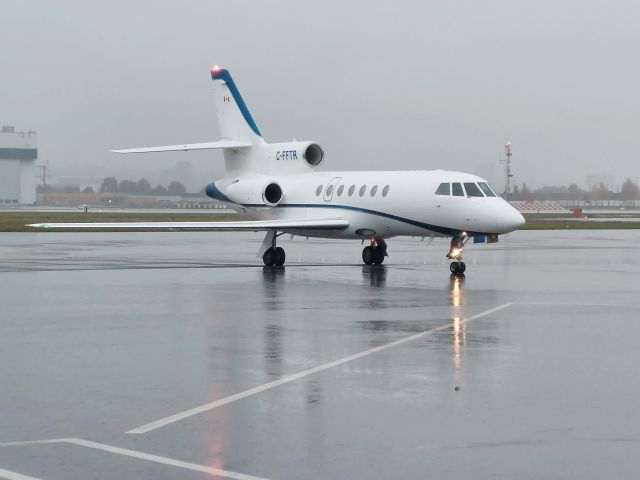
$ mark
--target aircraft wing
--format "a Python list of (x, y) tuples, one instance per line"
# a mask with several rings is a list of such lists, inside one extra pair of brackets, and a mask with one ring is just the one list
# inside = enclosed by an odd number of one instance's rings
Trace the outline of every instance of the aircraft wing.
[(214, 142), (163, 146), (137, 148), (110, 150), (111, 152), (123, 154), (160, 152), (181, 151), (216, 149), (229, 149), (250, 147), (252, 144), (247, 138), (237, 138), (236, 139), (226, 140), (222, 140)]
[(239, 221), (221, 222), (217, 221), (197, 222), (114, 222), (92, 223), (40, 223), (26, 225), (30, 227), (49, 229), (139, 229), (196, 229), (240, 231), (260, 231), (277, 230), (284, 231), (299, 230), (303, 231), (312, 230), (343, 230), (349, 226), (348, 220), (340, 218), (332, 219), (299, 219), (287, 220), (283, 219), (251, 221)]

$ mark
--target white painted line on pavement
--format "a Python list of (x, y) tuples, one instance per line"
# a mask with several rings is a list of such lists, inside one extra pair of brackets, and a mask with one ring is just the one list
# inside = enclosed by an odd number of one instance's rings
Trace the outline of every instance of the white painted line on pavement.
[[(264, 478), (192, 463), (119, 447), (76, 438), (62, 438), (56, 439), (26, 441), (8, 442), (0, 443), (0, 447), (19, 446), (23, 446), (43, 444), (65, 443), (130, 457), (162, 464), (211, 474), (235, 480), (268, 480)], [(6, 470), (0, 469), (0, 479), (15, 480), (41, 480), (36, 478), (26, 476)]]
[(0, 447), (17, 446), (34, 445), (38, 444), (59, 443), (63, 443), (69, 440), (68, 438), (62, 438), (58, 439), (49, 439), (41, 440), (21, 441), (17, 441), (0, 443)]
[[(314, 374), (381, 351), (416, 340), (427, 335), (450, 328), (452, 324), (448, 323), (437, 327), (351, 355), (311, 368), (302, 371), (220, 399), (158, 420), (127, 431), (126, 434), (143, 434), (193, 416), (237, 401)], [(465, 319), (465, 323), (481, 318), (513, 305), (513, 301), (484, 311)]]
[(263, 478), (197, 464), (182, 461), (170, 458), (109, 445), (76, 438), (71, 438), (63, 441), (72, 444), (107, 452), (171, 466), (215, 475), (236, 480), (267, 480)]
[(636, 308), (640, 307), (640, 305), (634, 304), (612, 303), (596, 303), (574, 302), (520, 302), (519, 300), (518, 305), (529, 306), (548, 306), (571, 307), (600, 307), (607, 308), (611, 307), (632, 308)]
[(13, 480), (40, 480), (34, 477), (28, 476), (11, 471), (0, 468), (0, 478), (2, 479)]

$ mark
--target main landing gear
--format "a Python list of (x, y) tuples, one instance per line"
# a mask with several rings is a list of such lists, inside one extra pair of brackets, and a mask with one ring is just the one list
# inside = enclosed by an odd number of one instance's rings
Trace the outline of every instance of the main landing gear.
[(278, 234), (274, 232), (265, 238), (265, 241), (269, 241), (269, 237), (271, 237), (270, 240), (271, 246), (264, 251), (262, 258), (265, 266), (283, 266), (286, 259), (286, 255), (284, 249), (276, 246), (276, 238), (284, 233)]
[(280, 266), (284, 265), (286, 258), (285, 250), (281, 247), (272, 247), (265, 252), (263, 256), (263, 261), (266, 266)]
[(452, 238), (449, 252), (447, 253), (446, 258), (453, 260), (450, 265), (450, 269), (452, 276), (464, 276), (464, 272), (466, 271), (466, 264), (462, 260), (463, 248), (469, 238), (468, 236), (464, 235), (465, 236), (454, 237)]
[(377, 240), (373, 237), (371, 240), (371, 245), (367, 246), (363, 249), (362, 256), (363, 262), (367, 265), (373, 265), (371, 264), (379, 265), (383, 263), (385, 256), (388, 256), (387, 251), (387, 246), (386, 242), (382, 239)]

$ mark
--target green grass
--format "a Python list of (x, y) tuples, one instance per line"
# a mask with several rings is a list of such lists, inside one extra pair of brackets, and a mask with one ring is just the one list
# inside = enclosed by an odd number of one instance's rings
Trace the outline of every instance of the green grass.
[[(524, 230), (555, 230), (560, 229), (583, 230), (624, 229), (640, 229), (640, 212), (636, 211), (621, 211), (616, 213), (590, 213), (586, 215), (588, 219), (580, 219), (575, 219), (572, 213), (527, 213), (523, 214), (526, 220), (526, 224), (519, 229)], [(601, 221), (588, 220), (597, 218), (606, 218), (611, 220)], [(617, 221), (618, 218), (627, 220), (632, 217), (634, 221)]]
[[(634, 210), (630, 210), (628, 211), (619, 211), (615, 213), (583, 213), (583, 217), (586, 216), (590, 218), (637, 218), (640, 222), (640, 211)], [(549, 213), (543, 212), (541, 213), (524, 213), (523, 215), (527, 220), (532, 219), (551, 219), (574, 218), (573, 213)]]
[(599, 221), (577, 220), (564, 220), (560, 219), (556, 220), (548, 219), (533, 219), (526, 217), (526, 224), (519, 228), (522, 230), (556, 230), (560, 229), (581, 230), (595, 230), (618, 229), (640, 229), (640, 221)]

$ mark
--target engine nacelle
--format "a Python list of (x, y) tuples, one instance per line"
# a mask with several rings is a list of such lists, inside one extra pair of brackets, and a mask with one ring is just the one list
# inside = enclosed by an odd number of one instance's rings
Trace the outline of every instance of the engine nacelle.
[(303, 152), (303, 157), (305, 161), (308, 165), (312, 167), (316, 167), (320, 165), (324, 159), (324, 152), (322, 148), (316, 143), (309, 143), (306, 147)]
[(274, 180), (267, 177), (255, 177), (247, 179), (225, 179), (214, 182), (207, 187), (207, 195), (222, 201), (229, 201), (241, 206), (245, 206), (249, 205), (253, 206), (264, 205), (268, 207), (275, 207), (284, 199), (284, 191), (281, 185)]
[(270, 182), (263, 187), (262, 193), (262, 197), (263, 201), (267, 206), (272, 207), (277, 206), (283, 198), (283, 193), (282, 189), (278, 183), (274, 182)]
[(290, 171), (296, 170), (301, 172), (310, 167), (314, 168), (320, 165), (324, 159), (324, 152), (322, 148), (319, 144), (309, 141), (299, 142), (294, 142), (270, 144), (267, 146), (271, 150), (270, 154), (271, 158), (279, 164), (278, 168), (285, 168)]

